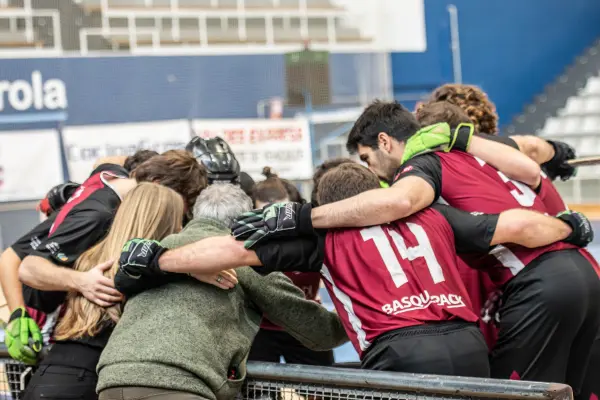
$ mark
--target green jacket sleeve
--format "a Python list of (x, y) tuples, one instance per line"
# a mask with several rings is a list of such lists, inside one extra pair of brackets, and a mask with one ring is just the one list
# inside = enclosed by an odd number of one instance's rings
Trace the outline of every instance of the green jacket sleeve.
[(291, 280), (281, 273), (272, 273), (266, 276), (261, 276), (250, 268), (237, 269), (239, 281), (251, 301), (274, 323), (280, 326), (310, 349), (318, 351), (330, 350), (349, 340), (337, 314), (330, 312), (316, 302), (305, 299), (304, 292), (293, 284)]

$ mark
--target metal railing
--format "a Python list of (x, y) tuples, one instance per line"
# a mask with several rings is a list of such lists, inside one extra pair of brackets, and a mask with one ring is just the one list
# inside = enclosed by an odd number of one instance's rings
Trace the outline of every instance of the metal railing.
[[(283, 22), (282, 32), (291, 30), (290, 18), (299, 18), (299, 35), (303, 41), (311, 38), (309, 23), (309, 18), (326, 18), (326, 38), (324, 42), (326, 46), (336, 45), (338, 29), (337, 20), (345, 15), (346, 11), (332, 6), (328, 8), (312, 8), (308, 5), (306, 0), (299, 0), (298, 8), (279, 8), (276, 0), (272, 4), (272, 8), (261, 8), (249, 7), (245, 0), (237, 0), (234, 8), (220, 8), (218, 1), (211, 2), (211, 7), (192, 7), (181, 5), (178, 0), (169, 0), (167, 6), (158, 7), (150, 0), (138, 5), (111, 6), (109, 0), (101, 0), (99, 9), (101, 13), (101, 31), (103, 35), (110, 36), (118, 35), (110, 25), (110, 18), (126, 19), (129, 23), (126, 29), (133, 30), (129, 40), (129, 49), (136, 49), (136, 43), (131, 39), (137, 37), (136, 18), (151, 18), (155, 20), (155, 28), (162, 32), (168, 31), (172, 40), (176, 42), (182, 39), (181, 19), (197, 19), (197, 34), (191, 42), (189, 36), (185, 38), (188, 43), (185, 47), (196, 48), (205, 48), (209, 46), (209, 30), (207, 24), (207, 18), (231, 19), (236, 21), (237, 40), (228, 44), (253, 44), (271, 47), (282, 44), (289, 45), (289, 43), (279, 43), (274, 24), (274, 18), (281, 18)], [(262, 19), (265, 23), (255, 33), (246, 24), (247, 19)], [(157, 49), (162, 47), (161, 40), (152, 40), (151, 49)], [(162, 18), (168, 19), (172, 22), (169, 28), (162, 29)], [(261, 37), (254, 37), (253, 33)]]
[[(481, 399), (528, 400), (573, 400), (572, 390), (569, 386), (561, 384), (457, 377), (372, 371), (350, 368), (338, 368), (254, 362), (249, 362), (247, 368), (247, 378), (237, 400), (275, 399), (304, 400), (322, 399), (351, 400), (365, 399), (380, 400), (421, 399), (448, 399), (467, 398), (471, 400)], [(28, 381), (35, 369), (10, 359), (5, 349), (0, 349), (0, 392), (0, 399), (20, 400)]]
[[(46, 10), (32, 9), (31, 0), (26, 0), (23, 8), (0, 8), (0, 19), (8, 19), (9, 23), (9, 30), (12, 32), (17, 32), (17, 20), (24, 20), (24, 37), (27, 44), (34, 44), (37, 50), (49, 49), (54, 51), (58, 51), (62, 49), (62, 42), (60, 24), (60, 15), (58, 10)], [(47, 47), (35, 43), (34, 17), (46, 17), (51, 19), (52, 23), (52, 47)]]
[(565, 400), (572, 399), (572, 391), (569, 386), (561, 384), (458, 377), (373, 371), (357, 369), (321, 367), (298, 365), (249, 362), (248, 367), (248, 378), (241, 394), (242, 399), (256, 399), (255, 394), (294, 393), (301, 396), (316, 396), (320, 398), (343, 399), (454, 399), (459, 398), (480, 399), (514, 399)]

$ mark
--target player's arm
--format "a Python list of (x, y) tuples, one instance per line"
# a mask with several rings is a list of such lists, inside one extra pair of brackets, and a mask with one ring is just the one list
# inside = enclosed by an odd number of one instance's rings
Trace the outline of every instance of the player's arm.
[(283, 274), (271, 274), (267, 276), (261, 276), (251, 270), (240, 270), (240, 284), (254, 305), (273, 322), (280, 326), (310, 349), (318, 351), (330, 350), (342, 344), (348, 340), (346, 333), (337, 314), (327, 310), (316, 302), (305, 299), (304, 293)]
[(160, 269), (166, 272), (194, 274), (199, 274), (212, 273), (243, 266), (262, 266), (254, 250), (246, 250), (241, 242), (236, 241), (232, 236), (216, 236), (200, 240), (196, 242), (174, 249), (164, 252), (158, 260)]
[(432, 204), (439, 196), (441, 189), (441, 166), (438, 158), (435, 154), (429, 153), (413, 158), (402, 165), (400, 172), (395, 179), (395, 183), (389, 188), (375, 189), (341, 201), (314, 208), (311, 213), (313, 228), (361, 227), (377, 225), (397, 220), (413, 214)]
[(576, 169), (565, 162), (576, 157), (575, 151), (571, 146), (566, 143), (558, 141), (547, 141), (534, 135), (517, 135), (509, 137), (495, 136), (483, 134), (478, 135), (492, 141), (500, 142), (519, 150), (540, 165), (553, 181), (557, 176), (565, 180), (575, 175)]
[(54, 221), (54, 216), (50, 218), (39, 224), (18, 239), (8, 248), (4, 251), (0, 257), (0, 282), (9, 307), (11, 312), (18, 308), (25, 306), (23, 290), (23, 286), (19, 278), (19, 267), (23, 259), (32, 252), (32, 247), (39, 239), (47, 236), (51, 226)]
[(123, 295), (131, 296), (153, 287), (159, 286), (165, 282), (169, 273), (189, 274), (196, 278), (244, 266), (252, 266), (261, 273), (265, 274), (275, 271), (315, 272), (320, 270), (323, 262), (322, 241), (317, 237), (275, 241), (252, 250), (245, 249), (242, 242), (238, 242), (232, 236), (218, 236), (208, 238), (174, 249), (169, 250), (156, 241), (141, 239), (134, 239), (126, 242), (119, 260), (119, 269), (115, 277), (115, 286)]
[(454, 233), (456, 248), (459, 253), (467, 253), (488, 252), (491, 246), (506, 243), (513, 243), (532, 248), (543, 246), (566, 239), (573, 233), (573, 229), (568, 224), (557, 218), (544, 215), (530, 210), (518, 209), (507, 210), (499, 214), (485, 214), (479, 213), (473, 214), (444, 205), (435, 205), (434, 208), (442, 214), (450, 224)]
[(25, 307), (25, 304), (23, 295), (22, 284), (19, 279), (19, 266), (21, 263), (21, 259), (11, 246), (4, 251), (0, 257), (0, 283), (9, 308), (11, 312), (17, 308)]
[(552, 144), (541, 138), (533, 135), (515, 135), (510, 137), (507, 139), (514, 141), (518, 149), (523, 153), (540, 165), (550, 161), (555, 155), (555, 150)]
[(302, 238), (291, 240), (274, 241), (252, 250), (245, 249), (243, 242), (237, 241), (231, 236), (220, 236), (209, 238), (175, 249), (164, 252), (158, 260), (159, 268), (166, 272), (200, 274), (219, 272), (224, 270), (246, 266), (260, 267), (261, 273), (267, 273), (275, 271), (285, 271), (312, 272), (319, 271), (322, 265), (323, 253), (317, 238)]
[(109, 305), (120, 300), (120, 294), (114, 288), (113, 281), (102, 274), (107, 266), (100, 266), (86, 272), (76, 271), (71, 268), (81, 254), (99, 242), (107, 234), (112, 218), (112, 214), (106, 211), (99, 211), (91, 209), (84, 209), (68, 215), (51, 236), (42, 242), (34, 252), (23, 260), (19, 269), (19, 277), (22, 282), (36, 289), (47, 291), (74, 291), (82, 293), (87, 299), (101, 306)]
[(467, 151), (474, 156), (479, 158), (502, 172), (511, 179), (522, 182), (534, 188), (539, 186), (541, 178), (540, 174), (541, 170), (539, 165), (533, 160), (518, 150), (504, 144), (478, 136), (473, 136)]

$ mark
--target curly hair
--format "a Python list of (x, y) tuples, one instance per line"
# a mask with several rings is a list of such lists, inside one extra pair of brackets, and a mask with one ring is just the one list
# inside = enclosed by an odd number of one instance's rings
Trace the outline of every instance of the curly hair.
[(498, 130), (498, 117), (494, 103), (490, 101), (486, 93), (480, 88), (474, 85), (456, 84), (445, 84), (434, 90), (426, 102), (419, 105), (417, 111), (422, 107), (428, 104), (442, 101), (446, 101), (459, 107), (468, 115), (475, 127), (476, 131), (489, 134), (497, 134)]

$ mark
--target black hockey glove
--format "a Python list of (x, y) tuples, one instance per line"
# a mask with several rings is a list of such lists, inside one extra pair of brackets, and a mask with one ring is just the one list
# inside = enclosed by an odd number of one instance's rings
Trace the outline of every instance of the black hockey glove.
[(557, 217), (569, 225), (573, 231), (564, 241), (580, 247), (586, 247), (594, 238), (594, 233), (590, 222), (585, 215), (579, 212), (567, 210), (558, 214)]
[(311, 217), (312, 206), (309, 204), (291, 203), (278, 203), (264, 207), (262, 210), (254, 210), (243, 214), (237, 218), (232, 227), (232, 233), (237, 240), (245, 240), (244, 246), (248, 249), (253, 247), (260, 241), (268, 241), (268, 240), (314, 234)]
[(160, 245), (158, 241), (142, 239), (131, 239), (124, 246), (119, 261), (119, 268), (115, 276), (115, 288), (120, 292), (126, 296), (131, 296), (152, 288), (157, 287), (168, 282), (169, 275), (172, 275), (161, 270), (158, 262), (160, 257), (167, 249)]
[(567, 161), (576, 158), (575, 149), (566, 143), (558, 141), (547, 141), (552, 145), (555, 151), (555, 154), (553, 158), (542, 165), (542, 168), (551, 180), (558, 178), (565, 181), (576, 175), (576, 168), (568, 164)]

